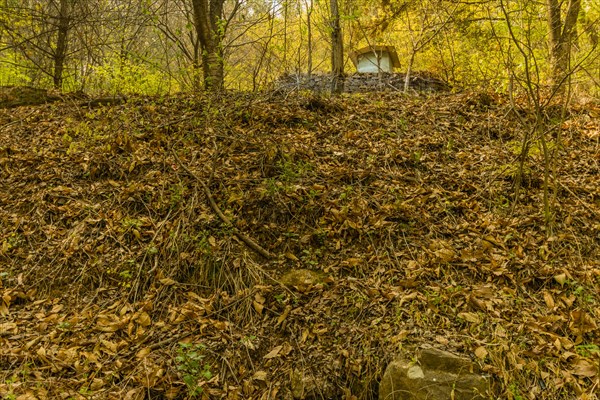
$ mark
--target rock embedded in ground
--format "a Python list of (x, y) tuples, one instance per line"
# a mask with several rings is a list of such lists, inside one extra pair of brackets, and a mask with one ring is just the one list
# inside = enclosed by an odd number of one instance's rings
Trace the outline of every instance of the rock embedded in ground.
[(59, 99), (58, 96), (52, 95), (45, 89), (23, 86), (0, 86), (0, 108), (9, 108), (23, 106), (27, 106), (43, 104), (55, 101)]
[(461, 357), (448, 352), (434, 349), (422, 349), (418, 357), (418, 362), (410, 361), (400, 357), (391, 362), (386, 369), (379, 388), (379, 400), (466, 400), (485, 399), (490, 398), (489, 393), (490, 381), (488, 377), (478, 372), (478, 367), (467, 358)]
[(310, 289), (316, 285), (324, 282), (324, 278), (323, 274), (311, 270), (305, 269), (293, 269), (282, 276), (279, 280), (280, 282), (289, 287), (298, 289), (300, 292), (304, 292)]

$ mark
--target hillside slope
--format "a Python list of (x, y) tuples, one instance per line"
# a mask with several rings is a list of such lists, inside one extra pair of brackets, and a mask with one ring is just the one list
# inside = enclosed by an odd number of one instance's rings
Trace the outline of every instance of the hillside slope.
[[(90, 109), (69, 102), (0, 111), (0, 396), (6, 398), (168, 398), (287, 399), (305, 376), (307, 398), (374, 399), (384, 367), (400, 349), (410, 355), (419, 346), (431, 346), (474, 357), (494, 379), (494, 398), (566, 399), (598, 397), (600, 353), (600, 124), (592, 105), (571, 110), (565, 122), (549, 126), (549, 139), (561, 132), (562, 146), (549, 145), (558, 151), (555, 223), (550, 234), (543, 215), (543, 164), (540, 146), (532, 145), (516, 204), (514, 194), (517, 161), (524, 128), (503, 98), (477, 94), (452, 94), (421, 97), (367, 93), (334, 100), (301, 95), (284, 98), (254, 96), (139, 98), (119, 106)], [(309, 270), (300, 279), (287, 273), (302, 269)], [(245, 236), (256, 244), (254, 250), (242, 241)]]

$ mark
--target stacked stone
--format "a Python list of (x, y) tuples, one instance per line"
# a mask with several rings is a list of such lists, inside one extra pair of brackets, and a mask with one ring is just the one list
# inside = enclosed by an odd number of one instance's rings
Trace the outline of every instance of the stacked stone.
[[(383, 73), (381, 74), (357, 73), (346, 77), (344, 87), (344, 91), (350, 93), (356, 93), (378, 91), (403, 91), (405, 82), (405, 74), (399, 73)], [(325, 74), (314, 74), (310, 76), (303, 74), (288, 74), (279, 79), (274, 85), (276, 90), (287, 92), (297, 90), (307, 90), (315, 92), (330, 92), (332, 79), (331, 75)], [(416, 91), (435, 92), (450, 90), (450, 86), (442, 80), (423, 74), (415, 74), (410, 77), (410, 81), (409, 88)]]

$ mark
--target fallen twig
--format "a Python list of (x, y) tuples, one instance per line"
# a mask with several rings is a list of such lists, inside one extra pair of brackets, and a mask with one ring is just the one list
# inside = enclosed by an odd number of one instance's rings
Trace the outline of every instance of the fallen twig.
[(196, 180), (197, 180), (202, 187), (211, 207), (220, 219), (231, 228), (235, 236), (245, 243), (248, 247), (269, 260), (275, 257), (272, 254), (261, 246), (255, 241), (246, 235), (240, 232), (233, 224), (228, 217), (224, 215), (215, 201), (209, 188), (203, 181), (182, 162), (173, 149), (170, 150), (179, 164), (184, 170)]

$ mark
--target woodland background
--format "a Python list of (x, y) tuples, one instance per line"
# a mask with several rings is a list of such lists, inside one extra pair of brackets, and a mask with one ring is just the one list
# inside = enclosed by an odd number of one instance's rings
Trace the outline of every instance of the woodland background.
[(339, 58), (346, 73), (352, 73), (354, 68), (347, 55), (358, 48), (380, 44), (393, 45), (398, 49), (402, 71), (424, 70), (463, 88), (492, 88), (497, 91), (505, 91), (532, 83), (536, 90), (567, 79), (586, 94), (597, 95), (600, 89), (599, 34), (600, 3), (592, 0), (547, 1), (515, 0), (486, 1), (404, 0), (264, 0), (145, 0), (132, 2), (108, 0), (3, 0), (0, 11), (0, 85), (28, 85), (72, 91), (156, 94), (195, 90), (202, 88), (252, 90), (268, 89), (274, 80), (285, 74), (328, 72), (332, 70), (332, 51), (343, 45), (344, 56)]

